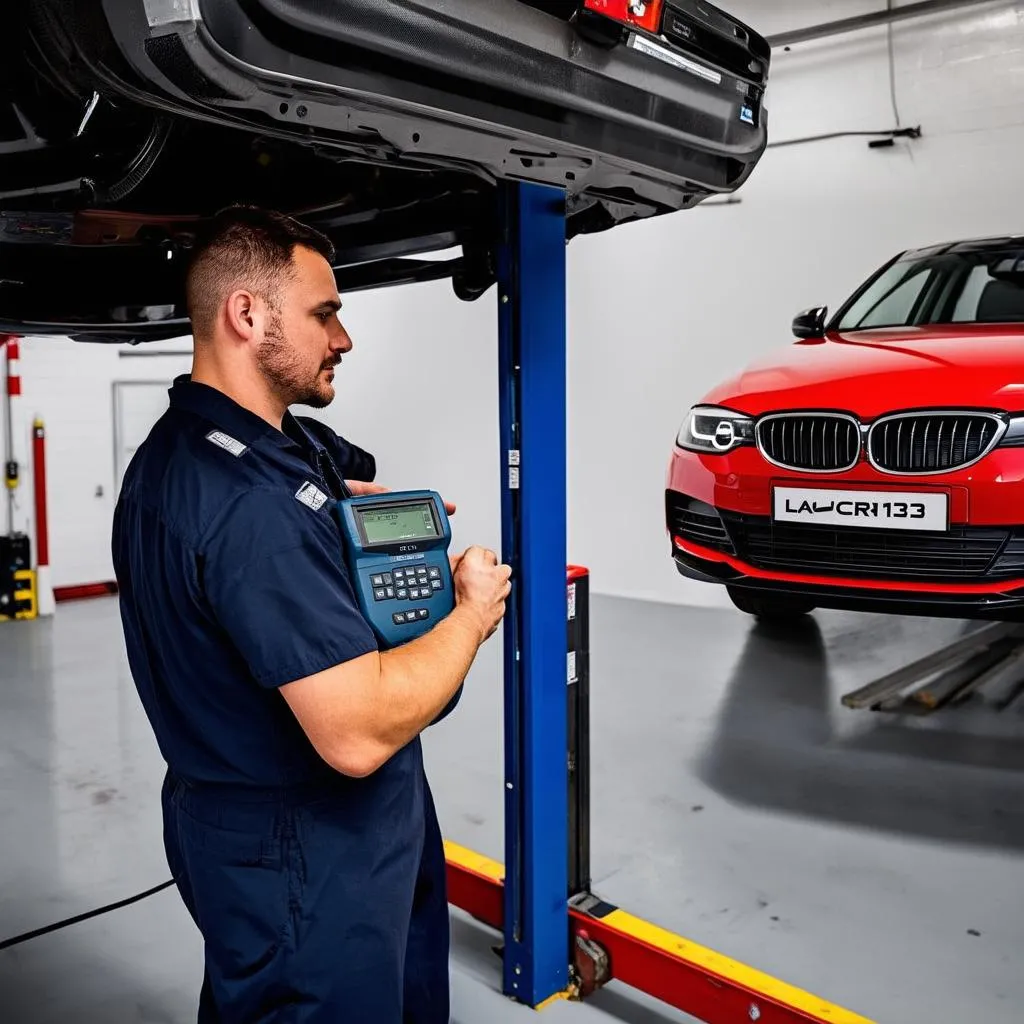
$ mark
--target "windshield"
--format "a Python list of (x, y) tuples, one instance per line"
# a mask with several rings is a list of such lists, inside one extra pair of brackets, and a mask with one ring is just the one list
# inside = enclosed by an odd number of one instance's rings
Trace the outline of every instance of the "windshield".
[(902, 259), (881, 272), (840, 316), (838, 330), (845, 331), (931, 324), (984, 323), (1024, 323), (1024, 248), (923, 255)]

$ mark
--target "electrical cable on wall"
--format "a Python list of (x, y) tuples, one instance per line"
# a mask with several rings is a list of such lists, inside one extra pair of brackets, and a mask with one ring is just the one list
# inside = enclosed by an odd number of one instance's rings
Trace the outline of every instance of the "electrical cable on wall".
[[(898, 106), (895, 67), (894, 30), (894, 23), (890, 21), (887, 27), (888, 44), (889, 66), (890, 92), (896, 127), (901, 128), (901, 120)], [(887, 9), (891, 12), (893, 8), (893, 0), (887, 0)]]
[(922, 134), (921, 126), (904, 128), (876, 130), (856, 130), (832, 132), (770, 143), (768, 148), (777, 148), (845, 137), (872, 137), (878, 141), (868, 144), (875, 148), (882, 145), (891, 145), (892, 140), (899, 138), (920, 138)]
[[(874, 140), (868, 144), (870, 148), (891, 148), (897, 138), (916, 139), (922, 137), (921, 125), (913, 128), (903, 128), (898, 101), (894, 36), (894, 23), (891, 19), (887, 25), (888, 68), (890, 89), (890, 96), (896, 128), (885, 130), (861, 130), (837, 131), (770, 143), (767, 148), (777, 148), (847, 137), (869, 137)], [(894, 0), (886, 0), (886, 10), (890, 13), (894, 11)]]

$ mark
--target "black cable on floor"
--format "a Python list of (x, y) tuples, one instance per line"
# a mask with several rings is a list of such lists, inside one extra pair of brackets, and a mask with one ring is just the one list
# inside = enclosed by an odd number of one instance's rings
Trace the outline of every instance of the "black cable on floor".
[(146, 891), (117, 902), (35, 930), (0, 941), (0, 951), (44, 935), (84, 921), (125, 907), (140, 901), (174, 885), (175, 880), (171, 879)]

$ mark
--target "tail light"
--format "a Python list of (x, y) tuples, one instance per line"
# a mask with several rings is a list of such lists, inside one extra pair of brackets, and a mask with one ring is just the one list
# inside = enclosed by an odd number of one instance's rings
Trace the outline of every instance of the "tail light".
[(589, 11), (609, 18), (624, 25), (654, 33), (659, 31), (664, 0), (584, 0), (584, 8)]

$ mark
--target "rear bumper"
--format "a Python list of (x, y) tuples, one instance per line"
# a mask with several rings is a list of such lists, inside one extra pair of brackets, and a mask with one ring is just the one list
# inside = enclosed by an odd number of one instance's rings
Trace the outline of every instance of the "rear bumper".
[[(707, 194), (732, 191), (749, 176), (768, 142), (761, 104), (762, 83), (716, 68), (717, 84), (618, 44), (610, 51), (587, 41), (571, 23), (510, 0), (454, 0), (441, 6), (430, 0), (258, 0), (196, 0), (200, 20), (155, 28), (147, 24), (141, 0), (104, 0), (111, 26), (125, 57), (162, 98), (248, 120), (254, 126), (365, 149), (369, 158), (400, 159), (410, 166), (475, 167), (479, 174), (517, 178), (568, 189), (570, 228), (576, 231), (608, 226), (616, 211), (599, 200), (616, 192), (626, 205), (616, 213), (628, 218), (631, 195), (639, 215), (688, 207)], [(156, 35), (177, 37), (174, 46), (155, 47), (146, 41)], [(754, 103), (758, 124), (749, 124), (742, 113)], [(195, 81), (207, 81), (213, 86), (196, 96)], [(757, 51), (768, 46), (757, 36)]]
[[(216, 125), (227, 149), (240, 152), (247, 137), (253, 159), (230, 198), (265, 205), (292, 179), (284, 207), (335, 239), (342, 290), (403, 282), (412, 271), (395, 257), (462, 247), (464, 256), (443, 263), (424, 261), (415, 280), (451, 276), (460, 297), (479, 297), (494, 283), (499, 234), (499, 182), (520, 181), (555, 187), (553, 203), (564, 197), (568, 238), (693, 207), (708, 196), (732, 192), (745, 182), (766, 150), (767, 132), (763, 100), (769, 57), (766, 41), (701, 0), (673, 0), (674, 7), (714, 22), (690, 48), (678, 41), (675, 65), (636, 49), (630, 32), (609, 47), (588, 39), (576, 24), (516, 0), (91, 0), (30, 0), (34, 8), (62, 26), (62, 53), (53, 55), (55, 90), (63, 91), (63, 74), (73, 67), (76, 88), (110, 97), (164, 141), (149, 147), (162, 183), (189, 177), (184, 199), (163, 214), (133, 186), (117, 205), (84, 214), (66, 197), (67, 210), (26, 192), (0, 221), (0, 279), (8, 279), (0, 305), (0, 332), (67, 335), (87, 340), (153, 340), (187, 333), (178, 260), (168, 258), (168, 247), (186, 246), (197, 219), (221, 204), (221, 192), (191, 171), (208, 154), (180, 149), (183, 141)], [(337, 194), (305, 195), (304, 174), (337, 162)], [(74, 148), (77, 164), (61, 173), (77, 187), (94, 164)], [(36, 162), (54, 154), (30, 152), (19, 166), (35, 190)], [(55, 300), (53, 278), (72, 283)]]

